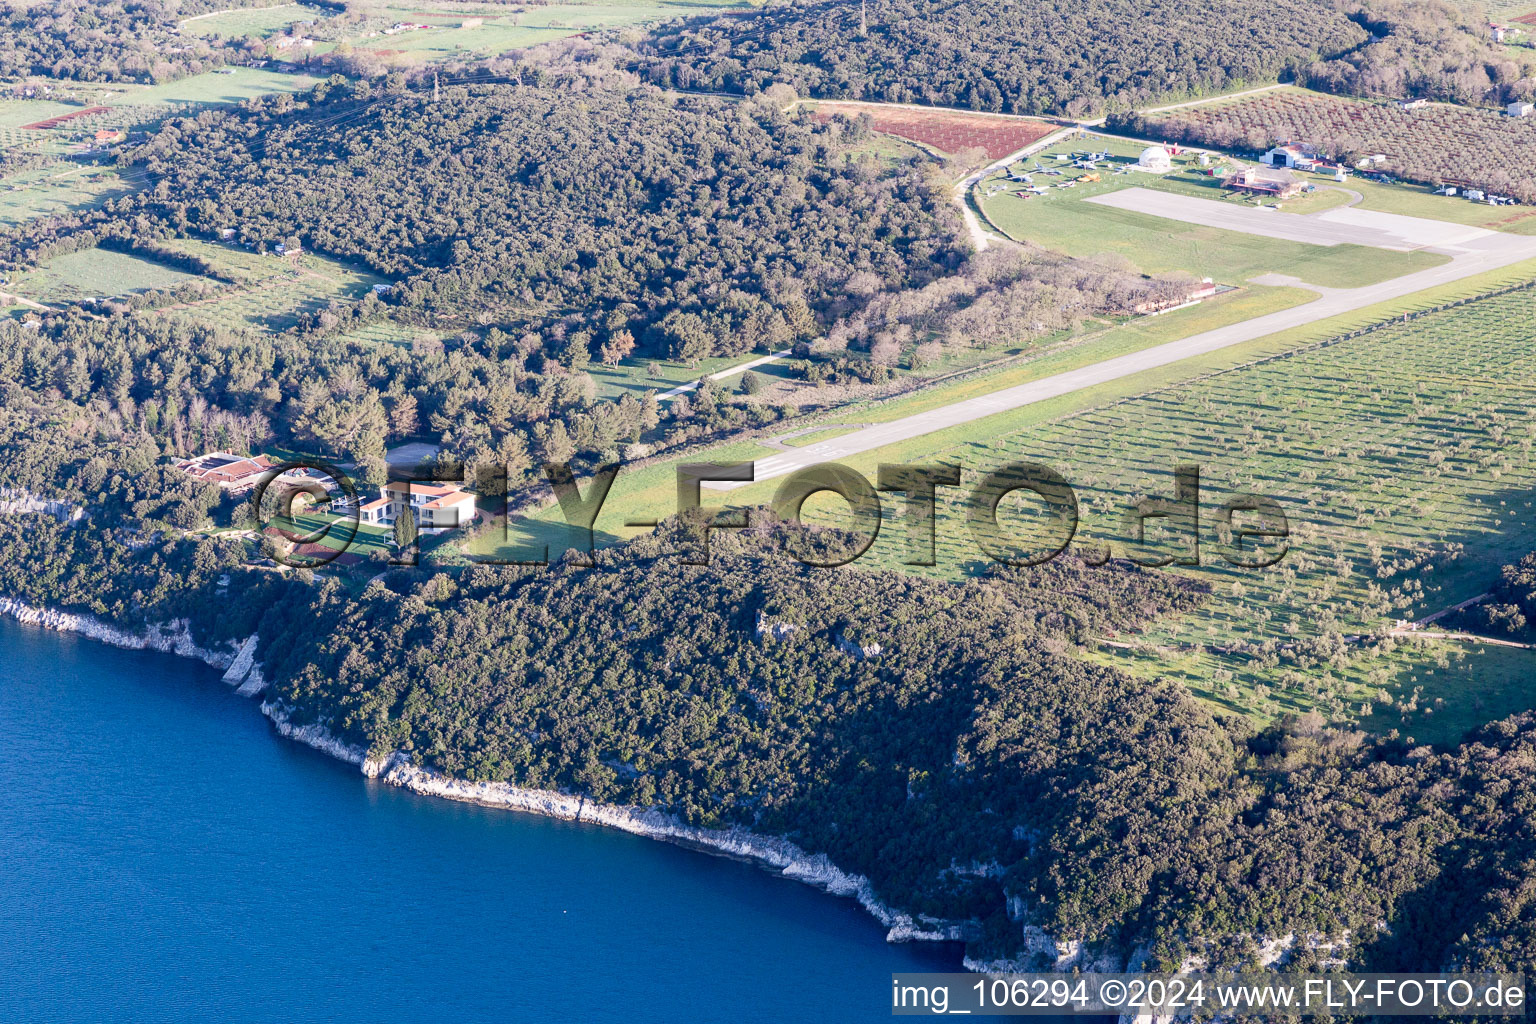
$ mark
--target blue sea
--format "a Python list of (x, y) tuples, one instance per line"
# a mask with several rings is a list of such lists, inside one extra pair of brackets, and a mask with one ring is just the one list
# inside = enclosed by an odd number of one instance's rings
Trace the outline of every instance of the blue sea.
[(264, 1021), (751, 1022), (888, 1021), (891, 972), (959, 970), (959, 948), (885, 943), (884, 929), (858, 906), (753, 866), (597, 827), (420, 797), (363, 778), (356, 768), (279, 737), (254, 702), (234, 695), (212, 668), (168, 655), (127, 650), (0, 620), (0, 1021)]

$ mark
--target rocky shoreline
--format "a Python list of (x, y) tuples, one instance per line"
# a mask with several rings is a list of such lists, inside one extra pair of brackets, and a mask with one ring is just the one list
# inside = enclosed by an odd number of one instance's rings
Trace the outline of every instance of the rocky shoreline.
[[(656, 809), (598, 804), (578, 795), (517, 787), (506, 783), (470, 782), (413, 764), (399, 751), (376, 759), (316, 724), (294, 725), (285, 706), (269, 699), (259, 706), (281, 735), (358, 767), (363, 775), (419, 794), (604, 826), (722, 856), (749, 861), (837, 896), (854, 898), (887, 929), (887, 941), (966, 941), (963, 924), (913, 916), (894, 909), (879, 899), (867, 877), (843, 871), (824, 854), (811, 854), (788, 840), (760, 835), (743, 829), (706, 829), (687, 824)], [(152, 625), (140, 634), (127, 631), (88, 615), (32, 606), (13, 598), (0, 596), (0, 613), (23, 623), (81, 635), (126, 649), (155, 650), (195, 659), (224, 672), (223, 679), (243, 696), (256, 696), (268, 686), (255, 659), (259, 638), (255, 635), (212, 651), (196, 645), (184, 620)], [(1127, 961), (1076, 942), (1061, 942), (1037, 926), (1022, 925), (1022, 959), (963, 960), (965, 970), (983, 973), (1079, 970), (1117, 972), (1141, 968), (1146, 950), (1137, 950)], [(1286, 935), (1275, 940), (1255, 935), (1265, 967), (1281, 966), (1296, 947), (1325, 952), (1333, 965), (1345, 965), (1350, 944), (1347, 933), (1340, 937)], [(1180, 971), (1203, 970), (1203, 957), (1188, 961)], [(1022, 923), (1023, 909), (1010, 903), (1010, 917)]]
[(691, 826), (658, 810), (593, 803), (584, 797), (545, 790), (528, 789), (497, 782), (469, 782), (411, 764), (402, 753), (371, 759), (363, 749), (343, 742), (318, 725), (293, 725), (284, 706), (268, 701), (260, 706), (282, 735), (355, 765), (367, 776), (419, 794), (602, 826), (756, 863), (837, 896), (852, 897), (887, 928), (887, 941), (964, 941), (960, 924), (920, 920), (890, 907), (877, 897), (868, 878), (843, 871), (822, 854), (811, 854), (787, 840), (763, 836), (741, 829), (708, 829)]
[[(604, 826), (721, 855), (750, 861), (834, 895), (854, 898), (887, 929), (887, 941), (963, 941), (962, 926), (949, 922), (921, 920), (891, 908), (877, 897), (867, 877), (845, 872), (823, 854), (811, 854), (787, 840), (767, 837), (739, 829), (707, 829), (690, 826), (658, 810), (597, 804), (581, 796), (516, 787), (505, 783), (474, 783), (410, 764), (401, 753), (371, 760), (361, 748), (345, 743), (318, 725), (294, 725), (283, 706), (268, 700), (260, 706), (282, 736), (359, 767), (363, 775), (424, 795)], [(88, 615), (32, 606), (13, 598), (0, 597), (0, 612), (26, 624), (75, 633), (122, 648), (160, 651), (198, 660), (224, 671), (224, 680), (246, 697), (260, 693), (267, 684), (254, 660), (258, 638), (253, 636), (227, 650), (207, 650), (194, 643), (186, 621), (152, 626), (142, 633), (131, 633)]]

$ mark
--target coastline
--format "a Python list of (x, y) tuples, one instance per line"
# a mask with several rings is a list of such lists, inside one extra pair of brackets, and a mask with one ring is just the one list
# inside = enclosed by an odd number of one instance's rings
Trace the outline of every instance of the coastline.
[(498, 782), (470, 782), (410, 764), (403, 754), (396, 752), (381, 758), (369, 758), (363, 749), (343, 742), (318, 725), (292, 725), (286, 707), (268, 700), (260, 708), (273, 722), (279, 734), (359, 767), (363, 775), (418, 794), (602, 826), (723, 856), (749, 861), (836, 896), (851, 897), (888, 929), (886, 941), (965, 941), (961, 924), (920, 921), (880, 901), (867, 877), (843, 871), (824, 854), (811, 854), (787, 840), (759, 835), (743, 829), (710, 829), (691, 826), (656, 809), (594, 803), (583, 796), (520, 787)]
[[(364, 776), (423, 795), (602, 826), (723, 856), (746, 860), (835, 896), (854, 898), (887, 929), (887, 941), (965, 942), (962, 924), (917, 919), (882, 902), (866, 877), (843, 871), (824, 854), (810, 854), (788, 840), (764, 836), (741, 829), (707, 829), (688, 825), (660, 810), (593, 803), (582, 796), (518, 787), (505, 783), (475, 783), (409, 764), (404, 755), (395, 752), (382, 759), (369, 759), (365, 750), (338, 739), (320, 725), (293, 725), (284, 706), (265, 700), (259, 707), (283, 738), (302, 743), (337, 759), (358, 766)], [(224, 672), (224, 679), (243, 696), (254, 696), (267, 685), (254, 661), (256, 635), (238, 644), (230, 642), (228, 651), (208, 650), (194, 643), (184, 620), (150, 626), (144, 633), (129, 632), (89, 615), (29, 605), (15, 598), (0, 596), (0, 613), (24, 624), (80, 635), (126, 649), (159, 651), (197, 660)]]
[[(742, 829), (709, 829), (689, 825), (657, 809), (594, 803), (583, 796), (519, 787), (507, 783), (471, 782), (413, 765), (401, 751), (372, 759), (364, 749), (341, 740), (319, 724), (293, 725), (286, 707), (266, 699), (259, 706), (279, 735), (358, 767), (363, 776), (422, 795), (601, 826), (755, 864), (835, 896), (852, 898), (887, 929), (886, 941), (966, 942), (965, 924), (911, 916), (881, 901), (867, 877), (842, 870), (824, 854), (811, 854), (787, 839), (765, 836)], [(209, 650), (196, 645), (184, 620), (148, 626), (143, 633), (129, 632), (89, 615), (31, 606), (15, 598), (0, 596), (0, 614), (30, 625), (83, 636), (126, 649), (159, 651), (197, 660), (223, 672), (223, 681), (248, 698), (260, 694), (268, 685), (254, 659), (259, 637), (226, 642), (227, 650)], [(965, 954), (962, 969), (982, 974), (1082, 970), (1116, 973), (1141, 969), (1149, 950), (1141, 946), (1126, 959), (1075, 941), (1060, 941), (1041, 928), (1023, 923), (1021, 958), (978, 960)], [(1329, 966), (1347, 966), (1352, 936), (1297, 935), (1293, 932), (1279, 936), (1254, 935), (1265, 969), (1281, 967), (1297, 947), (1323, 953)], [(1179, 973), (1204, 969), (1205, 958), (1195, 954), (1179, 967)], [(1163, 1024), (1126, 1013), (1119, 1024)], [(1022, 925), (1023, 911), (1010, 900), (1009, 917)]]

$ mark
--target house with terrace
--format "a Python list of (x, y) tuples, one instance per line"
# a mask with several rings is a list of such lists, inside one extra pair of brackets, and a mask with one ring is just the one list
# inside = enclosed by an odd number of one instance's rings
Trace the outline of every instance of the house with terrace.
[(359, 515), (362, 523), (379, 526), (391, 526), (409, 507), (419, 529), (431, 531), (453, 529), (470, 523), (476, 516), (474, 495), (458, 486), (423, 482), (400, 481), (386, 484), (380, 491), (380, 497), (360, 506)]

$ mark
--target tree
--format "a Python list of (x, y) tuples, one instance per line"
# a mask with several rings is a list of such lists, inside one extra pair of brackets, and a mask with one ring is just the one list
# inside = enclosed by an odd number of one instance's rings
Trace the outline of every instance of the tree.
[(628, 330), (620, 329), (610, 334), (601, 351), (601, 361), (608, 366), (615, 366), (631, 353), (635, 346), (635, 340), (633, 336)]
[(393, 526), (393, 539), (397, 548), (404, 549), (416, 543), (418, 536), (418, 528), (413, 511), (408, 505), (395, 520)]
[(567, 463), (576, 454), (576, 446), (572, 441), (564, 424), (556, 420), (547, 426), (539, 439), (541, 460), (550, 463)]

